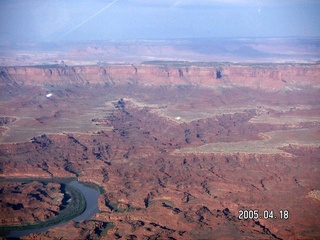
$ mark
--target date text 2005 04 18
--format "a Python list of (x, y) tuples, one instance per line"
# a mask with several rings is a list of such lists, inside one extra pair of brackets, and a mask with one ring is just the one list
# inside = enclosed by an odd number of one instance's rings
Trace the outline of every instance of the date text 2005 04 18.
[(277, 212), (276, 212), (273, 210), (265, 210), (262, 212), (261, 212), (258, 210), (251, 210), (241, 209), (243, 210), (239, 210), (239, 214), (238, 218), (241, 220), (253, 219), (257, 220), (258, 219), (282, 219), (286, 220), (289, 219), (289, 215), (290, 215), (288, 210), (280, 210)]

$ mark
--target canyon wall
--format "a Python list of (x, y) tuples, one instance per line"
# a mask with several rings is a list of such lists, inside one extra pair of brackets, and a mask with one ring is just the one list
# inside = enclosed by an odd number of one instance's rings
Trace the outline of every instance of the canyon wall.
[(200, 64), (190, 65), (191, 64), (180, 65), (174, 64), (161, 64), (157, 65), (153, 64), (127, 65), (83, 66), (62, 66), (56, 65), (24, 67), (0, 67), (0, 86), (16, 84), (21, 85), (41, 85), (46, 83), (59, 85), (63, 84), (75, 84), (88, 85), (92, 84), (113, 85), (133, 84), (158, 86), (163, 85), (169, 85), (190, 84), (213, 87), (216, 86), (241, 86), (272, 91), (277, 91), (284, 88), (293, 88), (307, 86), (320, 87), (320, 64), (261, 64), (254, 65), (252, 64), (245, 65), (233, 64), (222, 64), (201, 66)]
[[(77, 177), (79, 181), (95, 183), (103, 189), (98, 201), (99, 212), (91, 220), (55, 227), (44, 233), (29, 235), (24, 239), (61, 239), (65, 237), (99, 239), (303, 239), (314, 239), (319, 235), (320, 217), (319, 160), (320, 124), (319, 105), (320, 64), (246, 64), (196, 64), (174, 62), (158, 64), (85, 66), (66, 66), (0, 67), (0, 96), (2, 111), (0, 119), (0, 178), (64, 178)], [(3, 209), (0, 213), (2, 224), (18, 221), (18, 212), (30, 223), (38, 216), (48, 216), (59, 214), (55, 204), (46, 204), (55, 196), (61, 203), (62, 189), (32, 184), (2, 183)], [(261, 218), (240, 218), (240, 211), (250, 212), (249, 208), (259, 210)], [(279, 211), (288, 213), (285, 219)], [(263, 216), (266, 209), (268, 217)]]

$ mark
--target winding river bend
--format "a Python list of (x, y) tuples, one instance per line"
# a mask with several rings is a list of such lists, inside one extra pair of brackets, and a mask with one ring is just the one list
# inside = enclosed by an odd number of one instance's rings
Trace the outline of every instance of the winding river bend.
[(88, 187), (84, 185), (77, 181), (74, 181), (67, 184), (79, 190), (83, 195), (85, 199), (86, 203), (86, 208), (83, 213), (75, 217), (67, 222), (59, 223), (47, 227), (35, 229), (25, 230), (15, 230), (11, 231), (8, 235), (5, 236), (8, 238), (15, 238), (25, 236), (32, 233), (39, 233), (47, 231), (51, 228), (68, 224), (71, 221), (75, 221), (77, 222), (85, 220), (89, 220), (95, 214), (99, 212), (98, 207), (98, 201), (99, 193), (97, 189)]

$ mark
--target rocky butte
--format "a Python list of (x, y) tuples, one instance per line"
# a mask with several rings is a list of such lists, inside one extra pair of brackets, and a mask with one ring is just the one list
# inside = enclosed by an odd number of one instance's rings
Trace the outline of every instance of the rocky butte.
[[(26, 239), (81, 238), (100, 239), (317, 239), (320, 235), (320, 110), (320, 64), (248, 64), (169, 62), (145, 62), (133, 65), (127, 64), (81, 66), (49, 65), (18, 67), (0, 67), (1, 140), (0, 151), (0, 175), (3, 179), (0, 186), (1, 211), (1, 224), (15, 226), (27, 222), (31, 223), (58, 215), (63, 195), (58, 183), (44, 184), (40, 182), (16, 183), (15, 179), (64, 178), (74, 177), (80, 181), (95, 183), (103, 189), (98, 200), (99, 211), (91, 220), (54, 227), (45, 232), (22, 237)], [(34, 205), (39, 206), (33, 214)]]

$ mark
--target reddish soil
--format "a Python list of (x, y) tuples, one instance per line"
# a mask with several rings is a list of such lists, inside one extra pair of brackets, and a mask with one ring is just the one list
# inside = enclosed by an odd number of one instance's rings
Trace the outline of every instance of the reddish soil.
[[(319, 132), (319, 95), (319, 65), (295, 66), (261, 66), (254, 71), (254, 66), (226, 66), (222, 73), (222, 80), (216, 78), (216, 68), (187, 67), (181, 73), (177, 67), (169, 70), (170, 77), (164, 82), (166, 69), (161, 67), (141, 66), (136, 68), (139, 77), (133, 78), (135, 71), (133, 66), (118, 66), (107, 68), (106, 73), (97, 67), (78, 67), (79, 74), (45, 68), (6, 68), (2, 70), (1, 105), (4, 109), (1, 117), (10, 117), (18, 120), (6, 123), (7, 131), (3, 134), (0, 149), (0, 177), (66, 177), (77, 176), (79, 180), (96, 183), (106, 190), (99, 198), (99, 213), (94, 216), (93, 220), (50, 229), (48, 232), (29, 236), (35, 239), (63, 238), (85, 236), (89, 238), (123, 239), (314, 239), (320, 235), (320, 211), (319, 190), (320, 148), (318, 135), (310, 133), (309, 128)], [(245, 145), (240, 152), (228, 151), (182, 152), (186, 149), (197, 149), (202, 146), (217, 143), (241, 143)], [(252, 153), (252, 141), (264, 141), (264, 136), (276, 136), (286, 140), (261, 153)], [(277, 219), (239, 219), (239, 210), (256, 210), (263, 216), (263, 210), (273, 211)], [(301, 130), (301, 140), (291, 139), (293, 130)], [(255, 118), (268, 119), (279, 118), (279, 122), (249, 121)], [(287, 219), (281, 219), (281, 212), (286, 210), (290, 212)], [(104, 231), (108, 222), (112, 222), (115, 227)], [(292, 121), (280, 121), (281, 117), (292, 117)], [(12, 199), (11, 194), (4, 188), (7, 197)], [(45, 211), (46, 207), (39, 205), (39, 211)], [(112, 75), (108, 84), (102, 82)], [(79, 126), (68, 131), (70, 125)], [(281, 136), (276, 135), (274, 131), (281, 131)], [(207, 77), (214, 73), (213, 81)], [(308, 116), (314, 117), (308, 122)], [(9, 207), (4, 211), (13, 211)], [(49, 92), (54, 95), (46, 97)]]
[(57, 215), (60, 209), (64, 195), (61, 191), (61, 187), (60, 184), (52, 183), (45, 184), (37, 182), (26, 183), (6, 182), (0, 182), (1, 191), (0, 196), (1, 201), (0, 216), (2, 225), (23, 225), (35, 223), (39, 221), (44, 221)]

